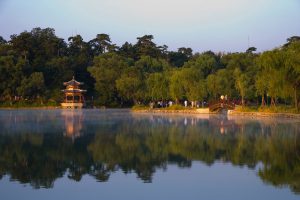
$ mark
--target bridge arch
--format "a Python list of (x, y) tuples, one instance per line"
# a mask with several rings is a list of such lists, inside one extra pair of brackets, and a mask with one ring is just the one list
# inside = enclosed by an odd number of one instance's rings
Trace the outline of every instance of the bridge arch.
[(235, 108), (235, 103), (227, 101), (218, 101), (220, 102), (215, 102), (210, 104), (209, 107), (209, 111), (212, 112), (220, 112), (220, 111), (225, 109), (228, 110), (234, 110)]

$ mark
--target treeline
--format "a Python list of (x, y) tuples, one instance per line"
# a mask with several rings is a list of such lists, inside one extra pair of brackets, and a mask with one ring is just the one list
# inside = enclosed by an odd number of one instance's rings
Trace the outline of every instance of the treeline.
[(137, 38), (137, 42), (133, 44), (126, 42), (120, 47), (112, 43), (108, 34), (99, 34), (93, 39), (86, 43), (80, 35), (69, 37), (67, 42), (55, 35), (54, 29), (48, 28), (44, 29), (35, 28), (30, 32), (24, 31), (18, 35), (12, 35), (8, 42), (0, 36), (0, 98), (2, 102), (24, 101), (25, 99), (43, 103), (48, 101), (59, 103), (62, 99), (62, 83), (69, 80), (74, 76), (77, 80), (85, 83), (85, 87), (88, 91), (86, 99), (93, 99), (96, 105), (115, 106), (120, 107), (140, 103), (147, 104), (151, 101), (172, 100), (178, 103), (183, 100), (194, 101), (210, 101), (217, 100), (222, 94), (230, 99), (238, 100), (242, 104), (255, 104), (265, 106), (268, 102), (275, 107), (278, 103), (292, 105), (298, 110), (300, 83), (300, 37), (296, 36), (287, 39), (287, 43), (278, 48), (260, 53), (255, 53), (256, 47), (251, 47), (244, 52), (234, 53), (216, 53), (209, 51), (201, 53), (193, 53), (192, 49), (183, 47), (175, 51), (169, 51), (166, 45), (160, 46), (154, 43), (152, 35), (147, 35)]

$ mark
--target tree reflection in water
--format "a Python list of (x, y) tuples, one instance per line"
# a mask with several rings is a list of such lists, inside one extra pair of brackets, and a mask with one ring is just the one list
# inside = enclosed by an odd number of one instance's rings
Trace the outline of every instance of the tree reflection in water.
[(288, 186), (296, 193), (300, 193), (300, 144), (299, 121), (289, 120), (264, 119), (258, 120), (247, 118), (228, 118), (224, 116), (187, 116), (183, 117), (172, 115), (131, 114), (127, 112), (111, 111), (64, 111), (32, 111), (28, 113), (5, 111), (0, 111), (0, 127), (2, 131), (0, 135), (0, 179), (5, 175), (9, 175), (11, 179), (24, 183), (29, 183), (35, 188), (52, 188), (56, 179), (67, 173), (68, 178), (79, 182), (84, 174), (89, 174), (99, 181), (108, 181), (111, 173), (121, 170), (125, 173), (135, 173), (143, 182), (151, 182), (153, 175), (158, 168), (167, 169), (169, 164), (176, 164), (180, 167), (185, 168), (192, 166), (192, 161), (200, 161), (211, 166), (215, 161), (229, 162), (237, 166), (246, 166), (253, 169), (261, 162), (257, 175), (265, 182), (277, 186)]

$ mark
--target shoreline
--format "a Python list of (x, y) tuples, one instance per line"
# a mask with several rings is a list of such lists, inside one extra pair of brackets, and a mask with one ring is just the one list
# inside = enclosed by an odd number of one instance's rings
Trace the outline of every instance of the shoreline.
[(155, 109), (142, 109), (140, 110), (131, 110), (132, 112), (141, 113), (151, 113), (178, 114), (197, 114), (216, 115), (220, 114), (219, 115), (238, 116), (243, 116), (262, 117), (274, 117), (295, 118), (299, 118), (300, 120), (300, 114), (290, 113), (283, 113), (259, 112), (244, 112), (232, 110), (228, 110), (228, 112), (226, 113), (217, 113), (209, 112), (207, 108), (207, 110), (202, 109), (180, 110), (175, 110)]
[(177, 109), (179, 110), (173, 109), (174, 110), (168, 109), (140, 109), (134, 110), (136, 109), (131, 109), (132, 112), (141, 113), (156, 113), (177, 114), (183, 113), (181, 114), (212, 114), (214, 113), (209, 113), (209, 110), (207, 109)]
[(60, 109), (60, 107), (58, 106), (40, 106), (42, 107), (36, 106), (38, 107), (0, 107), (0, 110), (29, 110), (33, 109), (31, 110), (45, 109), (49, 110), (56, 109)]
[(261, 117), (276, 117), (293, 118), (299, 118), (300, 120), (300, 114), (290, 113), (283, 113), (261, 112), (244, 112), (232, 110), (229, 110), (228, 113), (228, 115), (233, 116), (244, 116)]
[[(233, 110), (228, 110), (228, 112), (220, 113), (209, 112), (209, 108), (191, 109), (177, 109), (179, 110), (173, 109), (174, 110), (168, 109), (140, 109), (120, 108), (116, 108), (119, 109), (126, 109), (131, 111), (129, 112), (140, 113), (149, 113), (149, 114), (153, 113), (174, 114), (185, 114), (216, 115), (220, 115), (237, 116), (241, 116), (262, 117), (278, 117), (291, 118), (295, 118), (300, 119), (300, 114), (291, 113), (259, 112), (245, 112)], [(49, 110), (64, 109), (59, 106), (45, 106), (43, 107), (0, 107), (0, 110), (40, 110), (38, 109), (45, 110)], [(103, 110), (110, 109), (115, 109), (113, 108), (107, 108)], [(102, 110), (101, 107), (100, 110)]]

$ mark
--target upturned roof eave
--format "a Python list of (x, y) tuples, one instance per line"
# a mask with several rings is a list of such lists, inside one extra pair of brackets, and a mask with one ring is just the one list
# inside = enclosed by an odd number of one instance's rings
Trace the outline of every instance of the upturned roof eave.
[(87, 90), (75, 89), (76, 90), (71, 89), (73, 90), (64, 89), (66, 90), (60, 90), (63, 92), (87, 92)]

